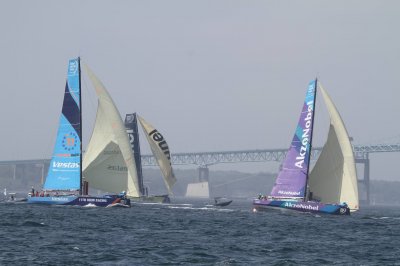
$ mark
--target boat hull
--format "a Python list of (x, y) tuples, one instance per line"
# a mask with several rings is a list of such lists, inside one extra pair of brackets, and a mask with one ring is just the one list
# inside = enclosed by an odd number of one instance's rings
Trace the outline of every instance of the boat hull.
[(171, 202), (169, 196), (170, 195), (154, 195), (156, 196), (151, 196), (133, 197), (129, 197), (130, 200), (134, 202), (154, 203), (169, 203)]
[(223, 207), (223, 206), (227, 206), (232, 203), (233, 200), (230, 200), (228, 201), (215, 203), (214, 206)]
[(305, 202), (293, 201), (282, 201), (274, 200), (258, 199), (254, 199), (253, 204), (254, 208), (258, 210), (267, 209), (286, 209), (304, 212), (321, 213), (325, 214), (342, 215), (350, 215), (350, 210), (347, 206), (336, 204), (326, 204), (318, 202), (309, 201)]
[(85, 206), (92, 206), (105, 207), (111, 204), (117, 203), (121, 202), (121, 198), (116, 195), (109, 195), (100, 197), (90, 196), (83, 196), (70, 195), (66, 196), (56, 196), (34, 197), (28, 197), (27, 203), (34, 204), (57, 205), (62, 205)]

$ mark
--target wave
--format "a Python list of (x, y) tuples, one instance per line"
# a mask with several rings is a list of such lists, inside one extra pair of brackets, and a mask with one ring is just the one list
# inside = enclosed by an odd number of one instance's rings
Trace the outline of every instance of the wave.
[(211, 211), (215, 211), (230, 212), (235, 211), (232, 209), (225, 209), (213, 207), (206, 207), (208, 206), (202, 207), (198, 207), (180, 206), (168, 206), (168, 208), (173, 209), (179, 209), (194, 210)]

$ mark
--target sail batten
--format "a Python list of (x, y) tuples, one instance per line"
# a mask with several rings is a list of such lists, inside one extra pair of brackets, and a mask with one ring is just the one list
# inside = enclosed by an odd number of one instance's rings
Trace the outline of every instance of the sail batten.
[(83, 175), (85, 180), (89, 181), (90, 186), (107, 192), (118, 193), (124, 190), (128, 196), (136, 197), (140, 197), (139, 186), (137, 179), (135, 161), (132, 155), (130, 144), (122, 119), (111, 97), (104, 86), (101, 82), (88, 67), (84, 64), (85, 69), (92, 82), (98, 97), (98, 106), (95, 125), (90, 141), (87, 147), (83, 162)]

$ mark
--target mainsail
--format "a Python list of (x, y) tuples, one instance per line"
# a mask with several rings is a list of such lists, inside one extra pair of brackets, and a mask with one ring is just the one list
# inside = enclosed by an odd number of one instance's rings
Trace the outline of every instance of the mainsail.
[(126, 131), (128, 135), (136, 165), (136, 166), (139, 188), (141, 195), (146, 195), (144, 187), (143, 178), (141, 159), (140, 145), (138, 127), (137, 117), (136, 113), (132, 113), (134, 114), (126, 114), (125, 121), (125, 125)]
[(129, 141), (123, 122), (117, 109), (112, 99), (102, 83), (85, 64), (85, 69), (93, 84), (98, 98), (98, 107), (96, 117), (95, 126), (83, 160), (83, 175), (86, 181), (89, 181), (90, 186), (107, 192), (118, 193), (125, 190), (128, 196), (136, 197), (140, 197), (139, 186), (137, 179), (136, 168)]
[(172, 186), (176, 183), (176, 179), (171, 165), (171, 157), (168, 145), (164, 137), (151, 125), (145, 121), (142, 117), (138, 116), (139, 121), (145, 134), (151, 148), (153, 154), (156, 159), (164, 178), (164, 181), (170, 194), (172, 194)]
[(306, 187), (310, 156), (313, 126), (316, 91), (316, 80), (309, 83), (304, 104), (302, 110), (292, 142), (285, 159), (282, 164), (282, 168), (277, 177), (273, 188), (271, 192), (270, 196), (274, 198), (293, 198), (304, 199), (306, 194)]
[(61, 116), (60, 116), (57, 136), (55, 146), (49, 168), (48, 174), (43, 188), (46, 190), (80, 190), (81, 182), (81, 140), (82, 132), (81, 127), (80, 100), (80, 61), (78, 57), (69, 61), (66, 86), (65, 91)]
[(352, 211), (358, 210), (359, 206), (357, 179), (354, 156), (348, 134), (340, 115), (330, 97), (319, 83), (319, 89), (322, 94), (330, 116), (330, 127), (327, 140), (319, 157), (314, 167), (309, 176), (309, 184), (310, 190), (313, 194), (313, 197), (327, 203), (337, 203), (346, 202)]

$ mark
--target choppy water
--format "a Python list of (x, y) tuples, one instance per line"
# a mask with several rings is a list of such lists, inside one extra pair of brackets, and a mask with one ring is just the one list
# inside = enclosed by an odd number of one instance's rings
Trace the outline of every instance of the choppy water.
[(366, 207), (350, 217), (322, 216), (300, 213), (263, 212), (253, 213), (250, 201), (235, 201), (228, 207), (214, 208), (204, 201), (195, 201), (175, 200), (176, 204), (167, 205), (153, 204), (138, 204), (129, 209), (83, 208), (79, 207), (45, 206), (22, 204), (0, 204), (0, 265), (194, 265), (258, 265), (262, 264), (279, 265), (400, 265), (400, 207)]

